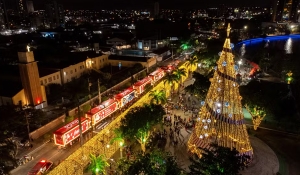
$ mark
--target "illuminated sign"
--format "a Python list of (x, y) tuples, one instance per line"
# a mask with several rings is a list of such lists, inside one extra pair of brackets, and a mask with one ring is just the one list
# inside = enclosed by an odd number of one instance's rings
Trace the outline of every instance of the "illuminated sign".
[[(80, 134), (79, 129), (79, 123), (76, 127), (69, 131), (65, 134), (64, 135), (65, 138), (64, 139), (65, 145), (69, 143), (78, 137), (79, 137)], [(88, 120), (84, 120), (86, 121), (83, 121), (81, 125), (82, 125), (82, 133), (83, 133), (89, 129), (88, 124)]]
[(107, 107), (103, 109), (94, 115), (93, 116), (93, 125), (99, 122), (111, 114), (117, 110), (117, 103), (116, 101)]
[(124, 106), (125, 105), (133, 99), (135, 98), (135, 91), (132, 92), (126, 96), (122, 99), (122, 106)]

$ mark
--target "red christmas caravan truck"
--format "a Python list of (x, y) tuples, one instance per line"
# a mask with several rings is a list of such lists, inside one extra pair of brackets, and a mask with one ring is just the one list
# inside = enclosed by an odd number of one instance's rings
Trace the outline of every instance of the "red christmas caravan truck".
[(147, 84), (151, 84), (152, 82), (152, 81), (151, 77), (147, 77), (139, 81), (133, 85), (133, 88), (136, 89), (138, 94), (142, 94), (144, 92), (145, 88), (145, 87)]
[(92, 109), (86, 113), (86, 116), (92, 120), (92, 125), (95, 125), (105, 118), (109, 116), (111, 114), (115, 112), (118, 108), (118, 102), (112, 99), (110, 99), (105, 101), (98, 106)]
[[(72, 141), (79, 137), (80, 134), (79, 129), (79, 121), (80, 120), (76, 119), (62, 127), (54, 132), (54, 140), (56, 145), (65, 146), (71, 142)], [(86, 118), (82, 117), (81, 120), (82, 129), (82, 133), (86, 132), (89, 128), (89, 120)]]
[(153, 82), (155, 82), (159, 80), (163, 77), (164, 77), (165, 73), (166, 72), (162, 69), (160, 68), (150, 74), (149, 76), (151, 77)]

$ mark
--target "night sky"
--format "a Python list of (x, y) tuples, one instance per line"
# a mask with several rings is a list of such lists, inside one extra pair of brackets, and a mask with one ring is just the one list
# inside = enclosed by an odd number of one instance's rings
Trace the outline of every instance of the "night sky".
[[(142, 9), (140, 8), (148, 9), (152, 9), (155, 0), (55, 0), (59, 3), (63, 4), (64, 9), (91, 9), (95, 10), (100, 9)], [(198, 9), (208, 7), (216, 6), (220, 4), (223, 4), (231, 6), (270, 6), (272, 0), (160, 0), (160, 8), (168, 8), (185, 9), (189, 9), (193, 8)], [(35, 9), (44, 9), (44, 4), (46, 0), (33, 0), (34, 2)]]

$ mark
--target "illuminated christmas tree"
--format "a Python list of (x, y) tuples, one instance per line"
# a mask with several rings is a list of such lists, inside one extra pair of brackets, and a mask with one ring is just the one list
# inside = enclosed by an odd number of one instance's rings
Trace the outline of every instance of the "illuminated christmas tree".
[(253, 151), (249, 141), (248, 135), (244, 121), (244, 116), (242, 111), (241, 98), (236, 77), (236, 71), (240, 68), (234, 62), (229, 36), (230, 30), (230, 23), (227, 29), (227, 36), (219, 59), (215, 68), (215, 72), (213, 77), (211, 80), (211, 84), (205, 101), (200, 102), (202, 106), (197, 121), (195, 128), (189, 139), (188, 144), (189, 151), (196, 154), (201, 158), (201, 148), (210, 148), (210, 143), (215, 143), (221, 146), (232, 148), (236, 148), (240, 153), (248, 155), (252, 157)]

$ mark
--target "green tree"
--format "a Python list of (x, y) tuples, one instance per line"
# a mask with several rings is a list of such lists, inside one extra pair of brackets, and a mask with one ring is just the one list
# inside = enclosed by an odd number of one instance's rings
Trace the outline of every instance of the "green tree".
[(188, 59), (186, 63), (185, 63), (188, 68), (189, 68), (188, 73), (190, 74), (192, 71), (191, 72), (192, 68), (192, 67), (197, 66), (199, 62), (199, 58), (196, 56), (191, 57), (190, 59)]
[(138, 157), (133, 161), (132, 162), (128, 161), (127, 164), (129, 164), (125, 170), (124, 174), (140, 174), (163, 175), (181, 175), (181, 169), (179, 168), (177, 163), (174, 157), (170, 156), (166, 153), (159, 150), (154, 150), (154, 151), (147, 153), (144, 155), (140, 154), (136, 156)]
[[(15, 142), (11, 139), (4, 139), (6, 140), (1, 140), (0, 147), (0, 173), (2, 170), (3, 174), (9, 174), (9, 171), (14, 167), (18, 167), (17, 162), (16, 156), (18, 152), (18, 147), (16, 142)], [(11, 165), (14, 166), (12, 167), (8, 167)]]
[(110, 166), (109, 165), (109, 164), (106, 160), (104, 155), (94, 156), (96, 155), (90, 154), (90, 158), (91, 162), (88, 167), (88, 168), (92, 173), (93, 175), (106, 174), (106, 167)]
[(183, 68), (176, 68), (173, 72), (173, 73), (181, 84), (182, 83), (182, 79), (185, 75), (186, 76), (187, 73), (185, 69)]
[(151, 99), (151, 103), (155, 103), (154, 102), (157, 104), (165, 104), (167, 101), (166, 94), (164, 90), (153, 90), (155, 91), (150, 91), (149, 96)]
[(114, 131), (114, 137), (111, 139), (110, 144), (112, 144), (116, 141), (119, 141), (121, 144), (122, 146), (124, 143), (124, 137), (122, 131), (118, 128), (117, 127)]
[(165, 110), (164, 109), (161, 105), (152, 104), (150, 105), (146, 105), (139, 107), (132, 108), (125, 116), (121, 121), (120, 124), (121, 122), (120, 130), (125, 138), (127, 138), (131, 140), (137, 140), (140, 145), (143, 152), (144, 154), (146, 150), (146, 145), (152, 129), (154, 125), (155, 125), (161, 122), (165, 114)]
[(190, 85), (185, 88), (186, 91), (197, 96), (198, 98), (203, 99), (205, 98), (207, 93), (210, 86), (210, 82), (208, 78), (200, 74), (201, 73), (194, 72), (193, 75), (193, 79), (194, 77), (195, 81), (194, 83)]
[(200, 158), (196, 155), (193, 156), (193, 158), (190, 158), (192, 164), (189, 167), (190, 171), (189, 175), (238, 175), (240, 170), (244, 169), (246, 166), (246, 164), (250, 157), (245, 155), (240, 155), (238, 151), (235, 148), (231, 150), (230, 148), (220, 146), (213, 144), (212, 144), (210, 149), (201, 149), (203, 150), (202, 157)]
[(170, 85), (171, 89), (171, 92), (173, 92), (174, 87), (173, 89), (175, 83), (178, 83), (178, 79), (177, 79), (176, 75), (168, 73), (169, 74), (166, 74), (163, 81), (164, 81), (164, 87), (166, 83), (167, 84)]

